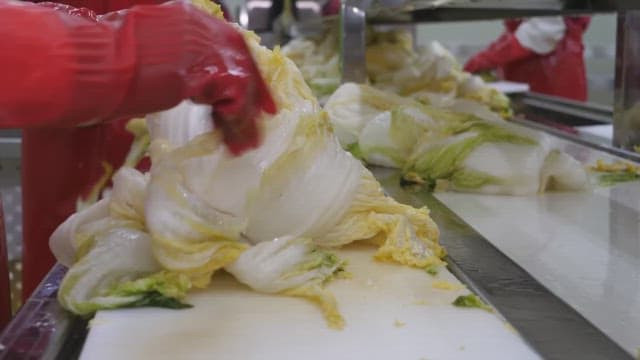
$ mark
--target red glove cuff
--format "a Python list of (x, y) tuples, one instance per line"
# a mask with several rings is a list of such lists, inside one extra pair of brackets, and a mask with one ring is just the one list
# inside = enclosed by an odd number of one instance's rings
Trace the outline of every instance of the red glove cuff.
[(522, 60), (535, 54), (532, 51), (522, 46), (513, 33), (505, 32), (485, 50), (472, 57), (464, 66), (464, 70), (470, 72), (476, 72), (485, 70), (489, 70), (501, 67), (509, 63)]

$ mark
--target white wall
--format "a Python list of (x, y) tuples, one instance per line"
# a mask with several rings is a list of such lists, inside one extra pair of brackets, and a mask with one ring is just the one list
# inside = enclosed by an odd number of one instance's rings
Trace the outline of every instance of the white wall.
[(237, 22), (238, 8), (245, 3), (245, 0), (223, 0), (225, 4), (228, 8), (232, 15), (235, 21), (236, 20)]

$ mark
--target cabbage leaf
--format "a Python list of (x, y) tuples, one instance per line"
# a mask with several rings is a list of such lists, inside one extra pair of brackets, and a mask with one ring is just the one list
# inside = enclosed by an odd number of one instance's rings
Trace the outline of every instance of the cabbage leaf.
[(226, 270), (241, 282), (260, 292), (269, 293), (281, 293), (287, 295), (307, 298), (319, 305), (322, 310), (329, 325), (334, 328), (341, 328), (344, 324), (344, 320), (338, 311), (336, 301), (332, 294), (323, 288), (324, 284), (335, 277), (339, 272), (343, 271), (344, 262), (329, 252), (319, 249), (307, 238), (289, 238), (277, 238), (257, 244), (246, 251), (233, 263), (227, 266)]
[(583, 189), (587, 184), (586, 172), (578, 161), (559, 151), (557, 142), (549, 136), (488, 116), (479, 116), (469, 113), (461, 113), (420, 103), (385, 92), (366, 85), (344, 84), (328, 100), (325, 108), (337, 133), (344, 134), (340, 139), (342, 146), (358, 152), (358, 157), (369, 164), (402, 169), (405, 183), (425, 185), (432, 189), (495, 194), (526, 195), (552, 189), (561, 190)]

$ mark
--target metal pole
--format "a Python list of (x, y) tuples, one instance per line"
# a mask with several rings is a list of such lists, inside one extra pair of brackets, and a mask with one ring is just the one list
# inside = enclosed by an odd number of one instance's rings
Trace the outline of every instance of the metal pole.
[(11, 318), (11, 305), (10, 282), (7, 253), (7, 247), (3, 217), (3, 210), (2, 199), (0, 195), (0, 333)]
[(366, 8), (368, 7), (365, 1), (357, 0), (343, 0), (341, 5), (340, 32), (340, 50), (342, 73), (342, 82), (350, 82), (365, 83), (367, 78), (366, 69)]
[(629, 150), (634, 150), (634, 146), (640, 145), (640, 10), (630, 10), (618, 13), (617, 37), (614, 112), (614, 130), (613, 145)]

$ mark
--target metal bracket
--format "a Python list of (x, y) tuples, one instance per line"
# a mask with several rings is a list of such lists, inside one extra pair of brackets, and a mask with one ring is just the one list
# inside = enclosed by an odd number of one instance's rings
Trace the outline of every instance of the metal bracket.
[(359, 0), (344, 0), (341, 6), (340, 32), (341, 36), (340, 41), (340, 53), (342, 69), (342, 83), (349, 82), (365, 83), (367, 78), (366, 69), (366, 10), (368, 7), (368, 2)]
[(614, 114), (613, 120), (614, 126), (614, 133), (613, 140), (614, 146), (633, 151), (634, 146), (640, 145), (640, 49), (638, 45), (640, 41), (640, 11), (634, 10), (618, 13), (617, 39)]

